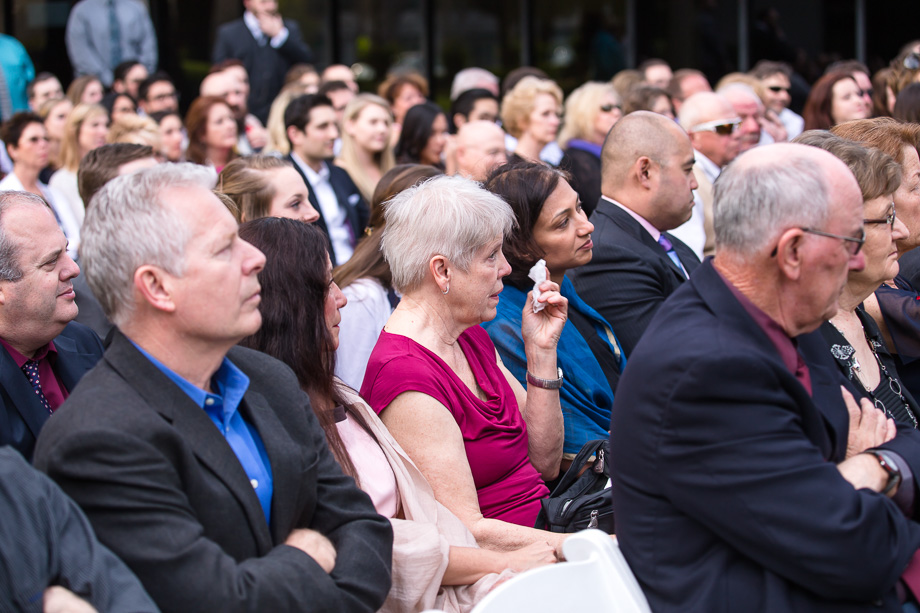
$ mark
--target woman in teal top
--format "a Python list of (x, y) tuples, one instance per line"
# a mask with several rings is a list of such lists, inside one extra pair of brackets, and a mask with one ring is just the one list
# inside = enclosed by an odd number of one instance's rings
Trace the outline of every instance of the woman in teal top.
[(557, 347), (557, 363), (565, 375), (560, 397), (565, 423), (564, 459), (571, 459), (587, 441), (608, 436), (615, 387), (626, 361), (612, 328), (598, 313), (581, 299), (565, 274), (567, 270), (586, 264), (592, 258), (591, 224), (583, 210), (577, 194), (568, 183), (566, 173), (555, 168), (533, 163), (507, 164), (495, 170), (485, 183), (485, 188), (502, 197), (514, 211), (518, 226), (504, 242), (503, 251), (512, 268), (501, 294), (495, 319), (481, 324), (488, 332), (506, 367), (525, 386), (526, 360), (521, 332), (521, 320), (527, 292), (535, 285), (527, 274), (539, 259), (545, 259), (548, 277), (560, 286), (562, 295), (569, 300), (568, 318)]

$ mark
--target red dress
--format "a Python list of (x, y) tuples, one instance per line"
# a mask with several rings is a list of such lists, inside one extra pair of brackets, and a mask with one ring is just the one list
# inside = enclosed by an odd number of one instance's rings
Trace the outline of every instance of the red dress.
[(397, 395), (409, 391), (417, 391), (430, 396), (448, 408), (460, 428), (483, 516), (529, 527), (533, 526), (540, 508), (540, 500), (550, 494), (539, 474), (529, 461), (526, 425), (518, 407), (514, 393), (497, 364), (495, 349), (487, 333), (480, 326), (473, 326), (460, 335), (458, 342), (480, 387), (488, 399), (482, 400), (473, 393), (442, 359), (411, 339), (383, 331), (370, 357), (360, 394), (379, 415)]

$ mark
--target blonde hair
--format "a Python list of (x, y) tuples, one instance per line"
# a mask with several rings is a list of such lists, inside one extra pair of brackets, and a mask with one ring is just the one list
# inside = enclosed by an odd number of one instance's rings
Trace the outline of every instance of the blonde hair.
[(84, 122), (97, 116), (109, 117), (105, 107), (98, 104), (76, 104), (67, 119), (61, 144), (60, 156), (62, 168), (73, 172), (77, 171), (81, 158), (79, 140), (79, 134)]
[(524, 131), (525, 123), (535, 106), (536, 97), (540, 94), (549, 94), (556, 100), (557, 106), (561, 106), (563, 102), (563, 94), (561, 88), (553, 81), (532, 76), (527, 76), (517, 83), (514, 88), (505, 95), (501, 105), (501, 118), (507, 132), (516, 138), (520, 138)]
[(621, 105), (622, 102), (618, 93), (612, 84), (608, 82), (588, 82), (571, 92), (565, 102), (565, 121), (559, 133), (558, 142), (560, 148), (565, 149), (571, 139), (581, 139), (590, 141), (593, 136), (595, 119), (600, 111), (600, 107), (603, 100), (608, 94), (614, 95)]
[(145, 145), (151, 146), (156, 153), (161, 149), (160, 128), (156, 121), (149, 117), (142, 117), (132, 114), (120, 116), (110, 127), (107, 139), (108, 144), (123, 143)]
[(268, 136), (267, 142), (263, 150), (264, 153), (277, 153), (283, 155), (289, 155), (291, 147), (287, 135), (284, 120), (284, 113), (291, 100), (305, 93), (305, 86), (295, 79), (284, 86), (272, 103), (266, 125)]
[[(342, 146), (340, 154), (335, 163), (347, 171), (366, 201), (370, 201), (376, 187), (376, 181), (372, 180), (362, 169), (358, 157), (358, 145), (344, 128), (346, 123), (356, 121), (364, 109), (373, 104), (383, 108), (387, 113), (389, 126), (393, 125), (393, 115), (389, 105), (382, 97), (373, 94), (365, 93), (356, 96), (348, 103), (344, 110), (342, 131), (341, 132)], [(374, 153), (373, 158), (381, 176), (395, 166), (395, 158), (393, 150), (388, 137), (386, 147), (382, 151)]]
[(729, 85), (737, 83), (743, 84), (749, 86), (765, 105), (766, 103), (766, 89), (762, 81), (754, 76), (743, 73), (738, 72), (727, 74), (720, 79), (714, 91), (718, 91)]
[[(276, 191), (269, 172), (284, 168), (294, 168), (291, 164), (273, 156), (256, 154), (237, 158), (228, 163), (219, 174), (216, 190), (228, 198), (235, 204), (235, 207), (227, 206), (238, 222), (247, 221), (268, 216), (272, 200)], [(227, 202), (221, 199), (226, 206)]]

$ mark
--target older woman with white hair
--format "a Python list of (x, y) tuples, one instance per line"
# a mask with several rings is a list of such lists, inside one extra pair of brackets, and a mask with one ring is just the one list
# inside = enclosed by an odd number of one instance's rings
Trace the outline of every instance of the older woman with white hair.
[(601, 196), (601, 149), (608, 132), (623, 115), (622, 100), (613, 85), (608, 82), (588, 82), (573, 91), (565, 101), (565, 120), (557, 141), (565, 153), (560, 165), (570, 173), (572, 186), (578, 194), (586, 214), (591, 215)]
[(533, 529), (543, 499), (549, 493), (544, 481), (556, 478), (562, 457), (563, 421), (559, 398), (562, 376), (556, 366), (556, 346), (567, 317), (567, 302), (556, 283), (544, 279), (526, 299), (522, 319), (528, 386), (526, 391), (502, 364), (487, 333), (478, 325), (495, 317), (504, 276), (512, 270), (502, 252), (502, 242), (513, 226), (514, 214), (504, 201), (466, 178), (446, 176), (435, 178), (399, 193), (387, 206), (382, 249), (391, 269), (393, 284), (403, 297), (385, 326), (368, 363), (361, 393), (432, 485), (435, 497), (462, 520), (482, 547), (509, 551), (538, 541), (552, 544), (559, 556), (564, 535)]

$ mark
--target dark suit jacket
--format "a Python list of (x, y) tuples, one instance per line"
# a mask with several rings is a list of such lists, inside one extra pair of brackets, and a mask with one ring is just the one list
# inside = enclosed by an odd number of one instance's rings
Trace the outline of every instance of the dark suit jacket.
[[(103, 359), (49, 423), (37, 444), (35, 463), (84, 509), (101, 541), (127, 562), (163, 611), (292, 611), (306, 608), (319, 611), (375, 611), (382, 604), (390, 586), (392, 532), (388, 521), (377, 515), (369, 498), (343, 473), (326, 445), (324, 434), (289, 367), (263, 354), (237, 347), (227, 355), (251, 380), (239, 410), (258, 431), (270, 460), (274, 483), (270, 527), (239, 460), (206, 413), (149, 361), (121, 333), (116, 333)], [(311, 528), (327, 536), (337, 548), (335, 571), (328, 575), (309, 555), (282, 543), (295, 528)]]
[(99, 611), (110, 611), (156, 613), (158, 609), (130, 570), (108, 549), (99, 543), (81, 509), (49, 479), (31, 466), (11, 447), (0, 447), (0, 535), (0, 591), (4, 611), (41, 611), (42, 594), (47, 587), (55, 585), (65, 587), (90, 603)]
[(906, 519), (894, 502), (867, 489), (856, 490), (840, 476), (835, 464), (845, 458), (849, 419), (838, 388), (844, 380), (818, 331), (797, 337), (798, 348), (809, 368), (813, 391), (811, 396), (782, 361), (771, 341), (738, 301), (708, 260), (660, 309), (630, 359), (618, 386), (612, 417), (613, 493), (619, 543), (655, 613), (745, 611), (901, 611), (893, 585), (920, 544), (920, 525)]
[[(0, 347), (0, 445), (10, 445), (18, 450), (27, 459), (31, 460), (36, 441), (40, 431), (50, 416), (38, 399), (29, 381), (6, 350)], [(72, 392), (84, 374), (91, 370), (102, 357), (103, 349), (100, 339), (91, 329), (72, 321), (53, 341), (58, 353), (54, 369), (68, 392)]]
[[(333, 164), (326, 163), (330, 171), (330, 183), (337, 197), (340, 207), (344, 208), (349, 223), (354, 234), (354, 245), (362, 238), (370, 216), (370, 210), (367, 203), (363, 198), (347, 171)], [(291, 162), (303, 179), (308, 189), (309, 201), (319, 214), (320, 218), (314, 223), (328, 236), (328, 228), (312, 185), (306, 175), (297, 163), (288, 155), (285, 159)], [(330, 246), (329, 253), (333, 266), (340, 264), (336, 262), (335, 255)]]
[[(613, 327), (627, 356), (631, 354), (641, 336), (655, 313), (667, 297), (687, 279), (662, 248), (636, 220), (617, 206), (602, 198), (590, 219), (595, 226), (593, 236), (594, 247), (592, 262), (568, 272), (581, 297), (601, 314)], [(689, 275), (699, 266), (699, 258), (682, 241), (666, 233)]]
[(260, 45), (247, 27), (242, 18), (229, 22), (218, 27), (212, 58), (214, 64), (230, 58), (241, 60), (249, 75), (250, 83), (250, 94), (248, 100), (249, 112), (257, 116), (262, 122), (266, 123), (272, 102), (283, 86), (286, 73), (294, 64), (301, 63), (313, 64), (313, 54), (308, 45), (303, 42), (299, 26), (294, 20), (283, 19), (289, 33), (287, 40), (279, 48), (273, 48), (270, 44)]

